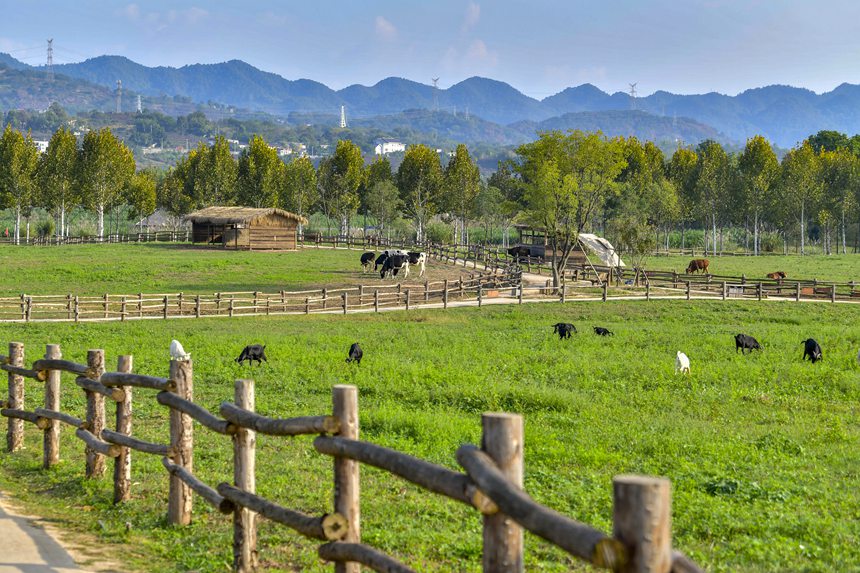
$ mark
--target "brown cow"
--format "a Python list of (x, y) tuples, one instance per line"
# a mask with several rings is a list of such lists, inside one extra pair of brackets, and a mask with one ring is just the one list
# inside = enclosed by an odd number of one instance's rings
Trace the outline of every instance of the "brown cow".
[(707, 271), (709, 264), (709, 259), (695, 259), (691, 260), (686, 270), (686, 274), (691, 274), (695, 272), (700, 270), (704, 275)]
[(767, 273), (766, 277), (771, 279), (780, 281), (785, 279), (787, 275), (786, 274), (785, 272), (781, 271), (775, 271), (777, 272)]

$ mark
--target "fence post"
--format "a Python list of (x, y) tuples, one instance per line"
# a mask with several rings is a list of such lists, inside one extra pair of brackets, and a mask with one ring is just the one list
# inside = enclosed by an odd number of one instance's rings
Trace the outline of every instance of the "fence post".
[(566, 283), (562, 285), (561, 294), (561, 303), (565, 303), (566, 301)]
[[(493, 460), (498, 468), (510, 482), (519, 488), (523, 486), (523, 420), (520, 415), (500, 413), (484, 413), (482, 417), (482, 448)], [(501, 513), (483, 516), (483, 572), (496, 572), (501, 571), (514, 573), (523, 571), (523, 530), (511, 518)]]
[(646, 301), (650, 301), (650, 283), (651, 282), (646, 279), (645, 288)]
[(141, 317), (143, 316), (143, 295), (142, 293), (138, 293), (138, 316)]
[(121, 299), (120, 320), (125, 322), (126, 318), (126, 296), (122, 296)]
[(179, 292), (178, 295), (178, 304), (179, 316), (181, 317), (183, 314), (183, 292)]
[[(59, 462), (59, 443), (61, 423), (57, 420), (49, 420), (49, 425), (44, 429), (43, 448), (43, 468), (47, 469)], [(57, 412), (60, 411), (60, 392), (61, 370), (47, 370), (45, 384), (45, 409)], [(62, 359), (60, 345), (48, 344), (46, 348), (45, 359)]]
[(518, 304), (522, 304), (523, 302), (523, 287), (522, 280), (519, 285), (518, 292)]
[(405, 294), (405, 307), (407, 311), (410, 310), (410, 289), (406, 289)]
[(169, 303), (168, 296), (163, 297), (163, 318), (166, 319), (168, 318), (169, 307), (168, 306)]
[(363, 305), (364, 293), (364, 285), (360, 284), (358, 287), (359, 293), (358, 295), (359, 299), (358, 303), (360, 307), (361, 306)]
[(447, 309), (448, 305), (449, 282), (448, 278), (444, 279), (443, 290), (443, 309)]
[(757, 300), (760, 301), (762, 300), (762, 292), (763, 288), (761, 282), (758, 282), (756, 286), (757, 286)]
[(287, 311), (286, 296), (286, 291), (281, 289), (280, 294), (280, 300), (282, 308), (282, 312), (286, 313)]
[(722, 300), (725, 301), (727, 297), (727, 283), (726, 281), (722, 281)]
[(379, 289), (375, 289), (374, 294), (374, 312), (379, 312)]
[(221, 305), (221, 292), (216, 292), (215, 295), (216, 311), (216, 315), (220, 315)]
[(605, 302), (607, 301), (608, 289), (608, 281), (603, 281), (602, 286), (602, 301)]
[(26, 301), (27, 297), (26, 294), (20, 294), (20, 299), (21, 320), (25, 322), (27, 318)]
[(309, 314), (310, 310), (310, 297), (306, 297), (305, 300), (305, 314)]
[(801, 286), (799, 282), (797, 282), (796, 285), (796, 290), (795, 297), (797, 303), (801, 300)]
[(630, 559), (619, 571), (623, 573), (669, 573), (671, 566), (672, 541), (671, 536), (671, 483), (667, 479), (630, 475), (624, 475), (613, 478), (613, 536), (625, 546)]
[[(349, 543), (360, 543), (360, 501), (359, 462), (335, 456), (334, 461), (334, 490), (335, 494), (334, 509), (346, 518), (348, 525), (348, 532), (342, 541)], [(334, 385), (333, 390), (333, 416), (338, 420), (340, 429), (338, 435), (347, 439), (357, 440), (359, 436), (358, 391), (357, 386), (347, 385)], [(337, 562), (335, 566), (335, 573), (360, 573), (360, 568), (357, 563), (347, 562)]]
[(75, 294), (74, 301), (74, 321), (77, 322), (79, 321), (80, 313), (79, 301), (79, 297)]
[(477, 295), (478, 307), (481, 308), (482, 304), (482, 285), (480, 281), (480, 279), (477, 286)]
[(323, 310), (327, 310), (327, 288), (323, 288), (322, 290), (322, 294)]
[[(130, 499), (131, 473), (131, 451), (129, 447), (121, 446), (119, 457), (114, 458), (114, 490), (113, 503), (117, 504)], [(122, 401), (116, 403), (116, 432), (129, 436), (132, 436), (132, 410), (133, 388), (129, 386), (119, 386), (124, 393), (124, 397)], [(118, 372), (128, 373), (132, 372), (134, 358), (130, 355), (121, 355), (118, 357), (117, 368)]]
[[(87, 402), (86, 415), (87, 430), (101, 440), (101, 434), (105, 426), (105, 411), (104, 396), (96, 392), (85, 390)], [(86, 447), (86, 478), (98, 478), (103, 477), (105, 470), (105, 460), (104, 456)], [(98, 381), (105, 370), (104, 365), (104, 349), (94, 349), (87, 352), (88, 378)]]
[[(8, 399), (6, 407), (10, 409), (24, 409), (24, 381), (23, 377), (9, 372), (8, 377)], [(23, 444), (23, 420), (15, 418), (8, 418), (7, 437), (7, 452), (14, 452), (21, 448)], [(9, 342), (8, 364), (13, 366), (24, 367), (24, 347), (23, 343), (17, 342)]]
[(71, 320), (72, 318), (72, 304), (73, 296), (70, 292), (67, 295), (67, 301), (66, 305), (67, 313), (67, 320)]
[(105, 293), (103, 297), (103, 309), (104, 317), (105, 319), (109, 318), (109, 294)]
[(342, 300), (343, 314), (347, 314), (348, 302), (348, 294), (349, 293), (345, 292), (342, 295)]
[(234, 313), (234, 299), (233, 295), (230, 295), (230, 297), (228, 307), (228, 313), (229, 317), (233, 317)]
[(425, 302), (429, 302), (430, 295), (429, 294), (429, 281), (425, 279), (424, 288), (424, 300)]
[(31, 319), (33, 302), (32, 304), (32, 296), (27, 296), (26, 301), (26, 309), (25, 316), (28, 323)]
[(691, 283), (688, 279), (688, 281), (685, 281), (686, 285), (686, 300), (690, 300), (690, 298), (691, 292), (690, 294), (691, 287)]
[(834, 283), (831, 287), (831, 302), (834, 303), (836, 302), (836, 284)]
[(253, 294), (253, 313), (254, 315), (258, 314), (258, 291), (254, 291)]
[(201, 303), (200, 296), (199, 294), (195, 296), (195, 316), (196, 318), (200, 318), (201, 314)]
[[(193, 433), (192, 418), (188, 415), (170, 408), (169, 420), (170, 432), (170, 444), (173, 454), (173, 462), (193, 474)], [(190, 524), (193, 501), (192, 490), (177, 476), (171, 474), (169, 482), (168, 507), (168, 522), (177, 525), (186, 525)], [(170, 360), (169, 378), (175, 383), (174, 393), (186, 400), (193, 401), (193, 362), (189, 360), (180, 361)]]
[(678, 276), (677, 272), (673, 269), (672, 273), (673, 289), (677, 289), (678, 285), (677, 284)]
[[(242, 573), (255, 571), (258, 565), (257, 542), (257, 514), (249, 509), (236, 506), (233, 515), (234, 534), (233, 539), (233, 572)], [(255, 431), (240, 427), (233, 436), (234, 456), (234, 486), (246, 492), (256, 493), (255, 478)], [(234, 387), (234, 399), (236, 406), (251, 412), (255, 411), (254, 380), (236, 380)]]

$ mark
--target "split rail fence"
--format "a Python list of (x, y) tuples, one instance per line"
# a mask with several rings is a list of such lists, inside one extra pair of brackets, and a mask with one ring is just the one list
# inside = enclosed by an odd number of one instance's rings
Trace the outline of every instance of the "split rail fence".
[[(254, 571), (258, 568), (257, 514), (320, 542), (319, 557), (334, 564), (337, 572), (358, 573), (360, 564), (375, 571), (398, 573), (414, 571), (408, 565), (360, 541), (360, 464), (374, 466), (433, 493), (468, 505), (483, 515), (483, 572), (516, 572), (523, 570), (523, 530), (528, 530), (574, 556), (596, 566), (622, 572), (701, 572), (701, 568), (671, 547), (670, 482), (666, 479), (626, 475), (613, 478), (613, 531), (610, 535), (539, 504), (523, 490), (523, 418), (517, 414), (483, 414), (481, 447), (465, 444), (455, 452), (463, 473), (359, 439), (358, 392), (356, 386), (333, 386), (331, 413), (284, 419), (255, 414), (254, 380), (235, 380), (233, 401), (222, 401), (217, 416), (193, 402), (193, 362), (171, 360), (168, 378), (133, 373), (133, 356), (118, 356), (116, 372), (106, 372), (104, 350), (88, 350), (86, 365), (63, 360), (59, 345), (47, 344), (45, 356), (25, 368), (24, 345), (10, 342), (8, 356), (0, 357), (0, 368), (8, 373), (9, 395), (0, 414), (8, 419), (7, 451), (11, 453), (23, 447), (25, 421), (43, 431), (43, 467), (48, 470), (59, 461), (61, 427), (68, 424), (84, 444), (86, 478), (101, 479), (106, 473), (106, 458), (113, 458), (114, 504), (130, 499), (132, 479), (132, 451), (159, 456), (168, 475), (167, 516), (170, 524), (189, 525), (196, 495), (233, 520), (233, 571)], [(256, 494), (255, 433), (277, 436), (316, 435), (311, 446), (319, 453), (333, 458), (333, 505), (316, 516), (298, 512)], [(211, 487), (194, 476), (194, 423), (233, 440), (233, 478)], [(154, 391), (157, 403), (169, 409), (169, 444), (142, 441), (132, 434), (132, 399), (134, 389)], [(74, 376), (75, 385), (86, 393), (86, 411), (83, 418), (61, 410), (61, 378), (65, 372)], [(44, 384), (44, 407), (25, 410), (25, 378)], [(115, 429), (108, 429), (105, 401), (115, 404)]]

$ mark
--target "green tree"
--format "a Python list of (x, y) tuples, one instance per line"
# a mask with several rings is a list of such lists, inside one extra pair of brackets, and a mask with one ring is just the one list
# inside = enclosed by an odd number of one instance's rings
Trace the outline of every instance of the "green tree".
[(38, 160), (38, 150), (29, 134), (25, 136), (20, 132), (7, 126), (0, 141), (0, 203), (3, 207), (15, 209), (14, 241), (17, 245), (20, 241), (20, 221), (22, 213), (28, 215), (32, 206)]
[(199, 168), (196, 173), (195, 192), (201, 206), (220, 205), (233, 205), (236, 200), (238, 169), (237, 163), (231, 155), (229, 145), (223, 136), (216, 136), (214, 143), (211, 147), (200, 150)]
[(677, 216), (681, 226), (681, 248), (685, 249), (685, 233), (687, 223), (695, 220), (696, 206), (696, 167), (698, 163), (698, 157), (693, 150), (679, 147), (674, 153), (666, 168), (666, 175), (676, 189), (677, 197)]
[(376, 182), (367, 194), (367, 207), (370, 214), (376, 221), (380, 236), (384, 233), (388, 232), (387, 236), (390, 238), (390, 224), (397, 216), (402, 206), (402, 201), (400, 200), (399, 191), (392, 181), (383, 179)]
[(816, 153), (820, 153), (823, 151), (835, 151), (838, 149), (846, 149), (850, 148), (850, 141), (846, 134), (832, 130), (822, 130), (817, 133), (810, 136), (807, 140), (809, 144)]
[(770, 202), (770, 196), (779, 177), (779, 162), (769, 142), (763, 136), (756, 136), (747, 140), (745, 148), (739, 159), (739, 166), (743, 204), (753, 215), (753, 251), (756, 256), (760, 253), (760, 235), (759, 231), (762, 213)]
[[(280, 204), (282, 208), (304, 217), (312, 210), (318, 199), (317, 182), (317, 176), (316, 171), (310, 158), (304, 156), (295, 158), (286, 164), (284, 174), (284, 189), (280, 196)], [(298, 231), (299, 235), (303, 235), (303, 225), (299, 224)]]
[(468, 244), (468, 220), (475, 210), (477, 197), (481, 189), (480, 173), (477, 164), (471, 159), (467, 147), (459, 143), (444, 172), (445, 202), (445, 208), (455, 216), (459, 233), (455, 229), (455, 235), (459, 234), (457, 241), (462, 244)]
[(521, 146), (516, 150), (521, 159), (518, 170), (526, 186), (525, 198), (529, 217), (532, 223), (545, 229), (552, 254), (553, 285), (559, 287), (569, 258), (578, 241), (578, 235), (588, 227), (594, 215), (607, 199), (617, 193), (617, 179), (626, 165), (619, 140), (609, 140), (600, 133), (587, 133), (572, 131), (565, 135), (557, 131), (541, 133), (537, 141)]
[(856, 208), (856, 198), (854, 192), (860, 182), (860, 161), (848, 148), (840, 148), (834, 151), (824, 151), (819, 154), (820, 169), (819, 173), (823, 189), (823, 200), (819, 210), (820, 214), (818, 218), (825, 227), (825, 251), (831, 255), (830, 222), (838, 219), (840, 226), (840, 234), (842, 254), (847, 253), (847, 214)]
[(357, 210), (360, 202), (358, 191), (364, 183), (366, 176), (363, 159), (360, 148), (349, 140), (340, 140), (337, 144), (335, 153), (321, 162), (318, 170), (317, 179), (321, 205), (326, 216), (339, 222), (341, 235), (349, 235), (351, 217)]
[(518, 220), (524, 208), (524, 186), (521, 179), (517, 175), (512, 160), (498, 161), (497, 170), (488, 178), (487, 186), (498, 189), (503, 198), (501, 209), (503, 215), (499, 222), (502, 230), (502, 243), (504, 248), (509, 248), (510, 230)]
[(729, 158), (722, 146), (713, 140), (708, 140), (701, 143), (698, 148), (698, 160), (695, 173), (695, 191), (705, 215), (705, 226), (707, 227), (709, 218), (712, 235), (711, 245), (713, 253), (716, 257), (718, 247), (717, 238), (717, 223), (722, 209), (726, 204), (725, 198), (727, 196), (730, 178)]
[(122, 191), (135, 172), (135, 162), (131, 150), (115, 137), (109, 128), (90, 132), (85, 135), (79, 154), (78, 167), (78, 179), (84, 205), (91, 209), (95, 209), (98, 218), (97, 233), (99, 237), (104, 237), (104, 217), (105, 209), (115, 204)]
[(809, 214), (808, 205), (817, 203), (821, 188), (818, 158), (809, 143), (804, 141), (800, 146), (791, 150), (784, 156), (781, 167), (780, 191), (780, 201), (786, 209), (793, 213), (799, 223), (800, 231), (800, 254), (805, 255), (806, 224)]
[(142, 171), (132, 176), (125, 188), (125, 201), (130, 208), (128, 214), (129, 220), (137, 220), (148, 216), (155, 212), (157, 204), (156, 183), (155, 175), (147, 171)]
[(55, 215), (57, 236), (61, 237), (66, 235), (66, 229), (65, 218), (68, 208), (78, 203), (80, 198), (75, 179), (77, 168), (78, 155), (77, 140), (73, 133), (65, 128), (61, 128), (54, 133), (48, 145), (46, 152), (39, 158), (38, 177), (40, 188), (40, 198), (39, 203)]
[(275, 149), (269, 146), (261, 136), (254, 136), (249, 142), (248, 148), (244, 149), (238, 161), (237, 182), (237, 200), (240, 205), (256, 207), (275, 207), (278, 203), (278, 192), (283, 184), (284, 163), (280, 159)]
[(437, 214), (440, 204), (443, 199), (443, 175), (438, 153), (424, 145), (419, 145), (408, 146), (397, 174), (397, 181), (403, 203), (404, 213), (414, 222), (416, 230), (416, 239), (419, 243), (425, 240), (427, 224), (430, 218)]

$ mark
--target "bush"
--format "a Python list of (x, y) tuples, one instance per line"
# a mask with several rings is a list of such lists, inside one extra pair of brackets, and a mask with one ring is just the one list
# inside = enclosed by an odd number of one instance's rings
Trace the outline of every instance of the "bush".
[(439, 222), (428, 223), (426, 230), (426, 238), (433, 243), (442, 243), (446, 244), (451, 242), (453, 234), (453, 230), (451, 226), (447, 224)]
[(37, 234), (39, 238), (44, 238), (52, 236), (54, 234), (55, 226), (53, 220), (49, 219), (48, 220), (44, 220), (38, 223), (36, 227)]

